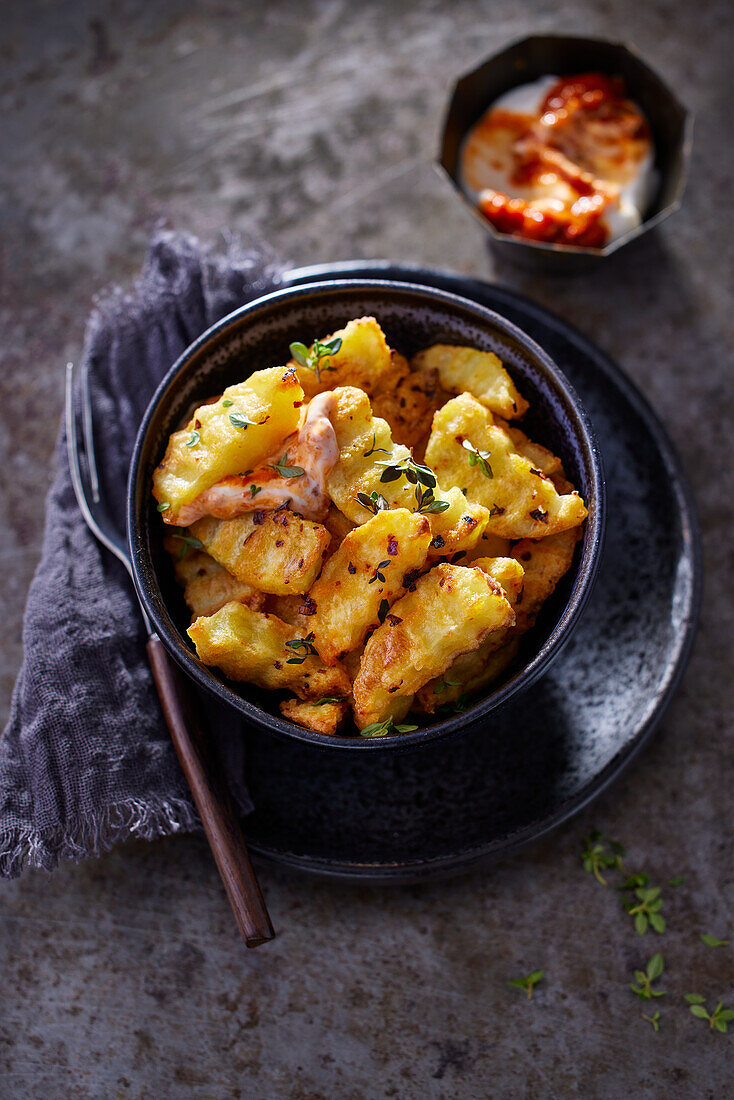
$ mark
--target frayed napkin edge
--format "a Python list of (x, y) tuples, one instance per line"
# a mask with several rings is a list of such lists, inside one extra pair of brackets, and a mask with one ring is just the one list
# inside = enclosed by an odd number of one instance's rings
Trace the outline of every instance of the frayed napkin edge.
[(200, 819), (191, 804), (184, 799), (173, 798), (148, 802), (138, 799), (130, 799), (110, 805), (103, 812), (78, 817), (72, 824), (45, 829), (14, 828), (0, 835), (0, 877), (10, 879), (19, 877), (24, 870), (33, 868), (52, 871), (62, 859), (78, 862), (91, 857), (98, 857), (120, 842), (133, 838), (151, 840), (161, 837), (201, 831)]

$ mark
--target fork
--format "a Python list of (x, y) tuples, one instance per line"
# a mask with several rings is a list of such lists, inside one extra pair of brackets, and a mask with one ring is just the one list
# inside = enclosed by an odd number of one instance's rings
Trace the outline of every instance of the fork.
[[(183, 675), (172, 661), (152, 627), (144, 608), (139, 606), (148, 637), (146, 651), (166, 722), (179, 760), (201, 820), (239, 929), (247, 948), (253, 948), (275, 937), (260, 887), (252, 867), (243, 835), (217, 761), (197, 715), (192, 693)], [(79, 508), (91, 532), (125, 567), (132, 580), (132, 568), (125, 541), (113, 523), (101, 497), (93, 440), (93, 418), (88, 369), (85, 364), (81, 380), (81, 410), (82, 432), (80, 437), (75, 399), (74, 366), (68, 362), (66, 369), (66, 428), (68, 457), (72, 481)]]

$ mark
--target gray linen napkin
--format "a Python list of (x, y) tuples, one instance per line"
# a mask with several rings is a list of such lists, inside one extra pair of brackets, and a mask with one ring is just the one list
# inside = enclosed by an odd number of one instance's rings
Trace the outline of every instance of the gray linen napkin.
[[(136, 598), (126, 570), (91, 536), (79, 512), (69, 478), (63, 430), (57, 447), (57, 468), (47, 502), (42, 558), (30, 588), (24, 619), (23, 662), (13, 695), (10, 718), (0, 742), (0, 876), (16, 877), (27, 865), (51, 870), (62, 858), (81, 860), (131, 836), (150, 838), (201, 827), (163, 721), (144, 650), (145, 636)], [(100, 474), (111, 512), (124, 531), (125, 490), (130, 457), (138, 425), (156, 385), (181, 352), (201, 332), (236, 307), (274, 288), (279, 278), (259, 253), (243, 253), (231, 242), (223, 255), (215, 254), (187, 235), (162, 231), (155, 234), (143, 274), (130, 293), (112, 289), (99, 298), (87, 327), (84, 356), (90, 368), (98, 439)], [(252, 809), (243, 780), (242, 746), (237, 719), (220, 712), (213, 729), (240, 811)]]

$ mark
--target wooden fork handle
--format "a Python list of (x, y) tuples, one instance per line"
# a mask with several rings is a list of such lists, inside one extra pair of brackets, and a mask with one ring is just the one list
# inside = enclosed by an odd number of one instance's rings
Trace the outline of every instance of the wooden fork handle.
[(253, 948), (274, 938), (274, 933), (263, 897), (251, 863), (240, 825), (218, 767), (208, 750), (207, 741), (195, 712), (190, 690), (183, 676), (168, 655), (158, 636), (152, 633), (147, 645), (147, 653), (166, 721), (183, 771), (187, 780), (241, 934), (248, 948)]

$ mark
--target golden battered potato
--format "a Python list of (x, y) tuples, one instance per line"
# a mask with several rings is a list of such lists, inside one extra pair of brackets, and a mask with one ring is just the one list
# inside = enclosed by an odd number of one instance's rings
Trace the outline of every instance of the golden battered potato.
[(327, 561), (321, 575), (309, 592), (317, 608), (312, 627), (317, 650), (326, 664), (332, 664), (362, 643), (369, 629), (383, 620), (390, 605), (405, 592), (404, 577), (424, 565), (431, 540), (431, 530), (427, 518), (401, 508), (378, 513), (346, 535), (338, 550)]
[(223, 478), (256, 468), (285, 438), (297, 429), (304, 395), (295, 373), (282, 367), (255, 372), (244, 382), (228, 387), (219, 399), (197, 409), (185, 428), (171, 435), (163, 460), (153, 474), (153, 493), (157, 502), (169, 506), (161, 513), (165, 522), (175, 525), (178, 511)]
[(336, 505), (332, 504), (323, 522), (331, 537), (331, 542), (329, 546), (329, 551), (331, 555), (336, 551), (346, 535), (350, 531), (354, 529), (355, 524), (340, 512)]
[(512, 426), (502, 419), (494, 417), (495, 425), (503, 429), (511, 439), (515, 451), (530, 461), (533, 467), (538, 469), (549, 478), (555, 475), (563, 475), (563, 467), (560, 458), (556, 456), (547, 448), (531, 440), (519, 429)]
[(466, 393), (449, 401), (434, 417), (432, 431), (425, 457), (442, 482), (465, 486), (467, 498), (486, 507), (490, 511), (485, 531), (507, 538), (541, 538), (579, 525), (588, 513), (577, 492), (560, 497), (551, 480), (516, 451), (507, 433), (493, 423), (491, 413), (470, 394)]
[(292, 698), (284, 700), (279, 703), (279, 708), (283, 716), (293, 722), (315, 732), (334, 736), (343, 722), (348, 709), (348, 701), (323, 702), (325, 701), (308, 702)]
[[(373, 317), (364, 317), (349, 322), (346, 326), (320, 341), (323, 345), (341, 338), (341, 346), (336, 353), (324, 356), (318, 363), (320, 379), (315, 371), (303, 366), (293, 358), (288, 365), (296, 369), (299, 381), (308, 397), (320, 392), (342, 386), (355, 386), (372, 393), (380, 384), (382, 379), (391, 373), (391, 354), (381, 327)], [(308, 350), (313, 355), (314, 348), (313, 344)]]
[(164, 546), (173, 558), (176, 577), (184, 590), (184, 599), (192, 614), (192, 620), (198, 617), (211, 615), (232, 600), (247, 603), (252, 609), (260, 610), (266, 598), (265, 594), (236, 578), (204, 551), (192, 550), (181, 557), (181, 550), (186, 544), (169, 535), (164, 541)]
[(498, 584), (490, 579), (481, 569), (440, 564), (414, 583), (410, 591), (393, 605), (383, 624), (377, 628), (365, 647), (359, 673), (354, 683), (355, 721), (360, 729), (389, 717), (399, 719), (407, 713), (414, 695), (426, 682), (442, 674), (459, 654), (476, 649), (491, 632), (503, 629), (514, 621), (514, 613)]
[(519, 393), (501, 361), (495, 354), (468, 347), (437, 344), (416, 355), (411, 362), (412, 369), (419, 371), (437, 369), (443, 389), (455, 394), (468, 392), (489, 409), (508, 419), (521, 417), (528, 408), (528, 403)]
[(572, 564), (576, 544), (581, 535), (581, 528), (578, 527), (540, 540), (522, 540), (513, 547), (512, 556), (522, 564), (525, 574), (522, 596), (516, 607), (517, 620), (513, 633), (521, 634), (533, 627), (540, 609)]
[[(409, 448), (393, 443), (389, 425), (379, 417), (373, 418), (369, 399), (363, 391), (350, 387), (335, 390), (337, 401), (332, 420), (340, 451), (340, 459), (327, 477), (327, 490), (340, 511), (357, 524), (364, 523), (371, 513), (363, 501), (373, 493), (383, 498), (391, 509), (406, 508), (411, 511), (417, 511), (416, 486), (402, 476), (390, 481), (382, 481), (387, 464), (404, 463), (411, 458)], [(435, 500), (447, 501), (451, 507), (442, 513), (428, 514), (434, 541), (429, 556), (433, 560), (469, 549), (477, 543), (486, 525), (488, 514), (486, 509), (474, 502), (467, 501), (455, 485), (445, 491), (439, 482), (433, 491)]]
[(485, 530), (477, 543), (467, 554), (466, 558), (461, 560), (461, 565), (473, 564), (478, 558), (500, 558), (510, 556), (511, 541), (490, 533)]
[(388, 385), (373, 396), (371, 402), (373, 415), (385, 419), (391, 427), (393, 440), (414, 450), (414, 456), (420, 460), (428, 438), (433, 415), (444, 402), (445, 396), (439, 385), (437, 370), (410, 372), (401, 378), (390, 377)]
[(265, 592), (285, 595), (307, 593), (319, 573), (330, 542), (330, 535), (324, 526), (296, 515), (287, 508), (271, 511), (257, 511), (226, 520), (207, 517), (197, 521), (190, 528), (193, 535), (201, 541), (209, 554), (239, 579)]
[[(432, 713), (444, 706), (456, 703), (460, 698), (477, 689), (496, 675), (494, 662), (487, 673), (487, 667), (494, 654), (507, 645), (513, 632), (512, 624), (489, 634), (476, 650), (458, 656), (441, 677), (430, 681), (418, 692), (417, 705), (424, 713)], [(510, 606), (514, 609), (523, 589), (524, 570), (518, 561), (511, 557), (490, 557), (473, 561), (473, 567), (481, 569), (491, 580), (499, 585)]]
[(300, 634), (304, 636), (312, 630), (312, 618), (315, 613), (316, 605), (309, 595), (285, 595), (269, 594), (264, 597), (264, 605), (259, 609), (276, 616), (297, 629)]
[(203, 664), (219, 667), (230, 679), (249, 682), (266, 689), (288, 689), (304, 700), (326, 697), (348, 697), (352, 688), (349, 679), (342, 666), (326, 667), (316, 653), (308, 637), (299, 637), (293, 627), (274, 616), (255, 611), (238, 602), (230, 602), (211, 616), (198, 618), (187, 631)]

